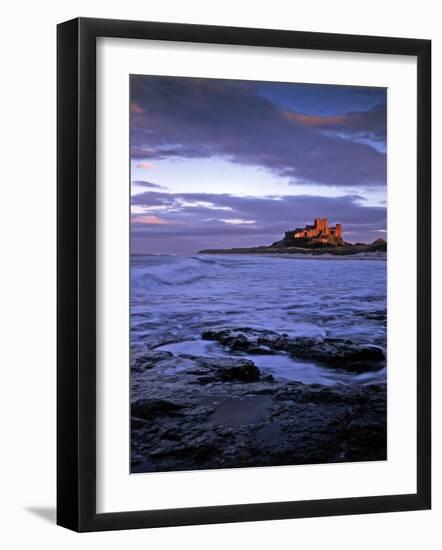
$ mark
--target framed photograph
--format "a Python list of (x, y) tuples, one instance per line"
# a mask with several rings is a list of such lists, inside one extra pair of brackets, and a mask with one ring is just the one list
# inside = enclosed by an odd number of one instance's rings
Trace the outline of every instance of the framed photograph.
[(58, 524), (77, 532), (430, 509), (430, 424), (430, 40), (80, 18), (58, 25)]

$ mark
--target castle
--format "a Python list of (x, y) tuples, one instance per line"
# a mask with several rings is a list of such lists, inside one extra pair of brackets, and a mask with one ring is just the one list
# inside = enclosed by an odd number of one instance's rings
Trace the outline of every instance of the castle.
[(314, 221), (314, 225), (307, 225), (303, 228), (295, 228), (297, 229), (285, 233), (285, 239), (314, 239), (320, 242), (325, 243), (329, 242), (332, 240), (338, 240), (342, 241), (343, 237), (343, 231), (342, 226), (339, 222), (333, 227), (329, 227), (327, 218), (316, 218)]

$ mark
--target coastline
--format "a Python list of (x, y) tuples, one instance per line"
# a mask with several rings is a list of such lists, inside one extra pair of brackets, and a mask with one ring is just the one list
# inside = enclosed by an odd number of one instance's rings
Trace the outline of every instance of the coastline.
[(202, 251), (197, 254), (199, 256), (210, 255), (239, 256), (243, 255), (248, 256), (252, 255), (258, 257), (263, 257), (287, 259), (298, 260), (319, 260), (328, 261), (332, 260), (337, 261), (337, 260), (354, 261), (365, 261), (369, 260), (374, 261), (387, 261), (387, 253), (363, 253), (343, 255), (328, 253), (317, 254), (309, 253), (256, 253), (234, 252), (208, 252)]
[(341, 255), (329, 253), (316, 254), (308, 253), (266, 253), (226, 252), (211, 252), (201, 251), (193, 254), (184, 255), (172, 254), (153, 254), (131, 253), (130, 257), (134, 259), (146, 257), (158, 258), (165, 257), (175, 258), (179, 257), (186, 258), (210, 256), (216, 256), (214, 255), (224, 256), (239, 257), (244, 256), (261, 258), (265, 257), (274, 259), (309, 260), (334, 261), (344, 260), (345, 261), (387, 261), (387, 253), (362, 253), (347, 255)]
[(292, 242), (287, 243), (285, 240), (278, 241), (269, 246), (246, 247), (225, 249), (208, 249), (200, 250), (198, 254), (233, 254), (294, 256), (300, 258), (305, 256), (310, 257), (321, 257), (346, 258), (353, 257), (362, 258), (364, 257), (378, 259), (386, 258), (387, 252), (387, 243), (384, 239), (379, 239), (369, 244), (358, 243), (356, 244), (347, 243), (342, 241), (338, 244), (323, 243), (315, 242), (313, 239), (301, 246), (293, 246)]

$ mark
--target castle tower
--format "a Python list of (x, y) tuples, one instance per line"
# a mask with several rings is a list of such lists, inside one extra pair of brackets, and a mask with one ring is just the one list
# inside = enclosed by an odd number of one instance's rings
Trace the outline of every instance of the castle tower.
[(328, 225), (328, 219), (326, 218), (320, 219), (322, 218), (316, 218), (314, 221), (314, 225), (316, 230), (324, 236), (326, 236), (329, 234)]

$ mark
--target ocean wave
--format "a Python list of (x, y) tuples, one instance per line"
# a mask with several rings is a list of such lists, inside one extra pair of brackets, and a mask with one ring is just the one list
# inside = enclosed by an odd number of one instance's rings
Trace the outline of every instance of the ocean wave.
[[(293, 260), (289, 262), (279, 258), (254, 257), (146, 256), (133, 258), (131, 266), (132, 332), (133, 343), (142, 347), (148, 328), (138, 331), (137, 327), (155, 327), (155, 338), (160, 341), (163, 333), (165, 342), (178, 327), (183, 340), (199, 339), (201, 334), (210, 327), (223, 326), (236, 327), (247, 326), (262, 330), (267, 329), (293, 336), (348, 338), (361, 345), (374, 345), (386, 350), (386, 267), (384, 262), (332, 262)], [(385, 379), (385, 373), (367, 374), (368, 384), (378, 376)], [(364, 383), (364, 375), (355, 375), (360, 377), (360, 383)]]

